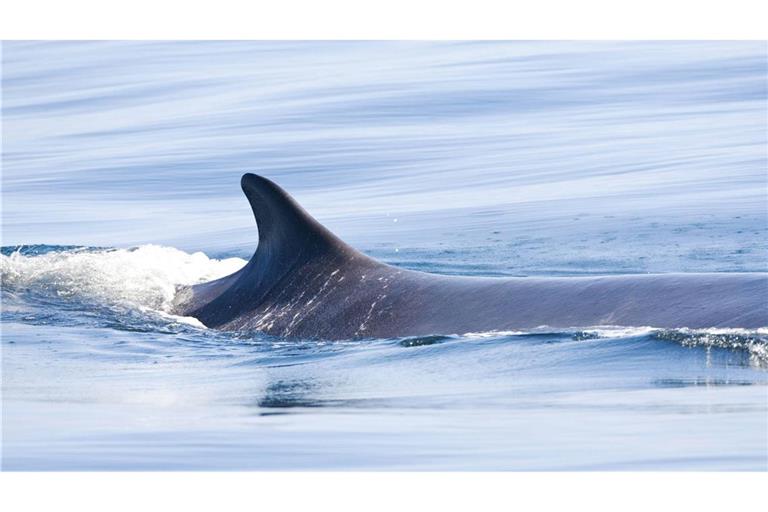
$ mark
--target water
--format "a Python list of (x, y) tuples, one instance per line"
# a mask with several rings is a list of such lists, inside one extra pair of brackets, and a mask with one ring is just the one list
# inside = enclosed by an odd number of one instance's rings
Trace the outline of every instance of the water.
[(283, 185), (318, 219), (358, 249), (395, 265), (438, 273), (494, 276), (768, 270), (768, 219), (766, 215), (766, 44), (761, 42), (550, 43), (248, 42), (5, 42), (3, 50), (2, 297), (3, 469), (515, 469), (768, 469), (768, 330), (663, 331), (652, 327), (490, 333), (342, 342), (290, 340), (206, 330), (192, 319), (168, 315), (174, 287), (226, 275), (241, 266), (257, 246), (258, 233), (237, 182), (244, 171), (259, 172)]

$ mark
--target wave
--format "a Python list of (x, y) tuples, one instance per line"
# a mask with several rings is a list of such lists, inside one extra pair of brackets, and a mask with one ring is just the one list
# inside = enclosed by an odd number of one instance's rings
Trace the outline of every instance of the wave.
[(572, 342), (581, 342), (595, 340), (618, 340), (645, 339), (664, 342), (672, 342), (687, 348), (722, 349), (745, 353), (749, 356), (751, 366), (768, 368), (768, 328), (755, 329), (721, 328), (689, 329), (690, 328), (665, 329), (650, 327), (601, 326), (592, 328), (568, 329), (560, 329), (540, 328), (527, 331), (491, 331), (448, 336), (436, 335), (409, 337), (401, 338), (398, 342), (401, 346), (409, 348), (435, 345), (460, 340), (466, 341), (487, 340), (494, 342), (541, 340), (542, 343)]
[(118, 306), (140, 309), (149, 309), (168, 314), (177, 286), (195, 284), (223, 277), (240, 269), (247, 262), (241, 258), (213, 259), (201, 252), (188, 253), (175, 248), (155, 245), (146, 245), (125, 249), (113, 249), (73, 246), (35, 246), (3, 247), (0, 257), (0, 275), (3, 291), (31, 293), (49, 298), (92, 304)]
[(697, 330), (683, 328), (681, 329), (670, 329), (654, 331), (652, 335), (655, 339), (676, 342), (685, 347), (721, 348), (731, 350), (746, 351), (756, 366), (768, 367), (768, 329), (764, 328), (755, 330), (739, 329), (701, 329)]

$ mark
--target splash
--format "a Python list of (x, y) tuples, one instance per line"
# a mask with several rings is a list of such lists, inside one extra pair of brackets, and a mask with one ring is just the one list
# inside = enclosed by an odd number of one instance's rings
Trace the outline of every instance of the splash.
[(685, 329), (663, 330), (656, 331), (653, 335), (656, 339), (676, 342), (686, 347), (720, 348), (743, 351), (749, 354), (750, 360), (756, 366), (768, 368), (768, 327), (755, 330), (750, 330), (734, 328), (714, 328), (712, 329)]
[(139, 309), (147, 309), (169, 313), (177, 285), (195, 284), (219, 278), (239, 270), (246, 262), (241, 258), (213, 259), (201, 252), (188, 253), (175, 248), (153, 245), (143, 245), (129, 249), (57, 248), (41, 251), (39, 247), (29, 250), (4, 251), (0, 258), (0, 273), (3, 291), (34, 293), (41, 296), (104, 305), (117, 305)]

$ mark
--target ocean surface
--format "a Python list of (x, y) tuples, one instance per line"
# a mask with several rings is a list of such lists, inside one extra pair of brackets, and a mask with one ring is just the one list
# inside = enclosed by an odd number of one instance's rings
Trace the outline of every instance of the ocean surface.
[(445, 274), (499, 276), (768, 271), (767, 45), (761, 42), (6, 42), (2, 44), (2, 469), (16, 470), (768, 470), (768, 330), (664, 330), (646, 326), (517, 332), (439, 333), (429, 337), (329, 342), (218, 332), (169, 313), (176, 285), (207, 281), (239, 269), (256, 249), (258, 232), (238, 181), (244, 172), (263, 174), (288, 190), (311, 214), (354, 247), (399, 267)]

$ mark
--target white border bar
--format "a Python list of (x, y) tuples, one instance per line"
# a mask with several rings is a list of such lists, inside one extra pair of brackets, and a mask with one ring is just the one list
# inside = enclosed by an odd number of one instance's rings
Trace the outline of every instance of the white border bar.
[(173, 0), (58, 0), (3, 1), (0, 17), (0, 30), (3, 39), (550, 39), (768, 39), (768, 3), (763, 0), (569, 0), (476, 0), (459, 2), (447, 0), (280, 0), (268, 2), (256, 0), (220, 0), (208, 2)]

